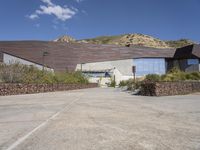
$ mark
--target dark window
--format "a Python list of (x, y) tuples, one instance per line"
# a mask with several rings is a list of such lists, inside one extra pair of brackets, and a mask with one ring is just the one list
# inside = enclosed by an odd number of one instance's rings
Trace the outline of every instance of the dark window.
[(107, 71), (105, 74), (105, 77), (111, 77), (109, 73)]

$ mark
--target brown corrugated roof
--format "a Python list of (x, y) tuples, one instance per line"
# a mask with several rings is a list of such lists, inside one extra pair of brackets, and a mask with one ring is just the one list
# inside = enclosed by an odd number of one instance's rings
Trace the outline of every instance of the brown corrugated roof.
[(8, 41), (10, 42), (4, 41), (6, 42), (0, 42), (0, 50), (11, 54), (21, 58), (28, 59), (28, 60), (42, 64), (42, 56), (44, 51), (49, 53), (49, 55), (45, 57), (45, 64), (54, 69), (58, 71), (70, 70), (74, 70), (77, 64), (91, 62), (97, 62), (104, 61), (117, 60), (135, 58), (154, 58), (152, 57), (161, 58), (173, 58), (176, 50), (174, 49), (159, 49), (143, 47), (122, 47), (115, 45), (97, 45), (93, 44), (73, 43), (56, 42), (36, 41)]

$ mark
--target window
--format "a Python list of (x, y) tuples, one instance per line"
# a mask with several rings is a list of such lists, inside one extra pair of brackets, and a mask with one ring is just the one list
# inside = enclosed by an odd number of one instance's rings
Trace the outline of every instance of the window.
[(88, 77), (98, 78), (103, 77), (111, 77), (110, 73), (108, 72), (84, 72), (83, 70), (83, 74)]
[(166, 72), (166, 70), (165, 59), (161, 58), (142, 58), (140, 59), (134, 59), (133, 61), (133, 65), (136, 66), (136, 76), (144, 76), (148, 74), (165, 74)]
[(199, 64), (199, 60), (197, 59), (187, 59), (187, 64), (190, 65), (194, 65)]

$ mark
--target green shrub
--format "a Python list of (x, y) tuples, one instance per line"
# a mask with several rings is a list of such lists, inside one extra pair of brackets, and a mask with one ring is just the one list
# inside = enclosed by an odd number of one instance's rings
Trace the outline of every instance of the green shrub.
[(133, 79), (128, 79), (130, 80), (124, 80), (119, 83), (119, 87), (130, 86), (134, 83)]
[(161, 77), (161, 81), (180, 81), (195, 80), (200, 80), (200, 73), (198, 72), (187, 73), (185, 72), (179, 71), (176, 71), (168, 73), (166, 75), (162, 75)]
[(122, 81), (121, 82), (120, 80), (119, 87), (123, 87), (128, 85), (128, 81), (130, 80), (125, 80), (127, 81), (124, 80)]
[(14, 63), (16, 64), (5, 65), (7, 64), (1, 64), (0, 67), (0, 81), (6, 83), (81, 83), (85, 84), (89, 82), (88, 81), (86, 77), (84, 76), (79, 72), (72, 72), (56, 73), (45, 71), (40, 70), (37, 68), (33, 66), (29, 66), (20, 64), (18, 63)]
[(109, 86), (110, 87), (116, 87), (116, 81), (112, 80)]
[(161, 80), (161, 76), (156, 74), (148, 74), (150, 75), (146, 75), (145, 79), (149, 81), (156, 82)]
[(193, 72), (191, 73), (190, 74), (190, 78), (188, 79), (193, 80), (200, 80), (200, 72)]
[(136, 81), (135, 83), (133, 79), (128, 79), (130, 80), (121, 81), (119, 85), (119, 87), (125, 87), (126, 85), (127, 89), (127, 90), (131, 91), (137, 89), (139, 89), (141, 84), (141, 82), (136, 80)]
[(86, 77), (81, 74), (83, 73), (79, 72), (67, 72), (63, 73), (57, 73), (55, 74), (55, 78), (56, 82), (61, 83), (88, 83), (88, 81)]
[(121, 87), (127, 86), (128, 91), (129, 90), (133, 90), (136, 89), (141, 88), (141, 83), (144, 86), (146, 82), (150, 82), (151, 83), (161, 81), (171, 82), (176, 81), (184, 81), (193, 80), (200, 81), (200, 72), (196, 72), (188, 73), (180, 71), (178, 68), (174, 68), (167, 73), (168, 74), (162, 75), (152, 74), (146, 75), (145, 79), (144, 80), (139, 82), (140, 81), (136, 81), (136, 84), (132, 79), (125, 81), (121, 81), (119, 85)]
[(26, 73), (27, 67), (27, 66), (19, 64), (21, 63), (16, 63), (14, 64), (7, 65), (5, 64), (1, 64), (0, 67), (0, 77), (2, 82), (11, 83), (19, 83), (23, 81), (23, 75), (25, 71)]
[(172, 69), (167, 72), (167, 74), (173, 73), (171, 74), (176, 73), (180, 73), (182, 71), (177, 67), (173, 67)]

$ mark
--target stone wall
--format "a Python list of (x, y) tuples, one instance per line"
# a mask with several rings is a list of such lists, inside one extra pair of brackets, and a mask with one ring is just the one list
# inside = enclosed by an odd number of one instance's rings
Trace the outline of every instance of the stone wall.
[(93, 88), (99, 86), (96, 84), (20, 84), (4, 83), (0, 83), (0, 96), (11, 95), (28, 94), (38, 93), (47, 92), (61, 91), (74, 90), (78, 89)]
[(142, 87), (141, 90), (140, 95), (147, 96), (164, 96), (179, 95), (183, 95), (198, 92), (200, 92), (200, 82), (196, 81), (192, 82), (193, 81), (187, 81), (183, 82), (154, 82), (156, 83), (151, 82), (147, 82), (142, 84), (141, 87)]

